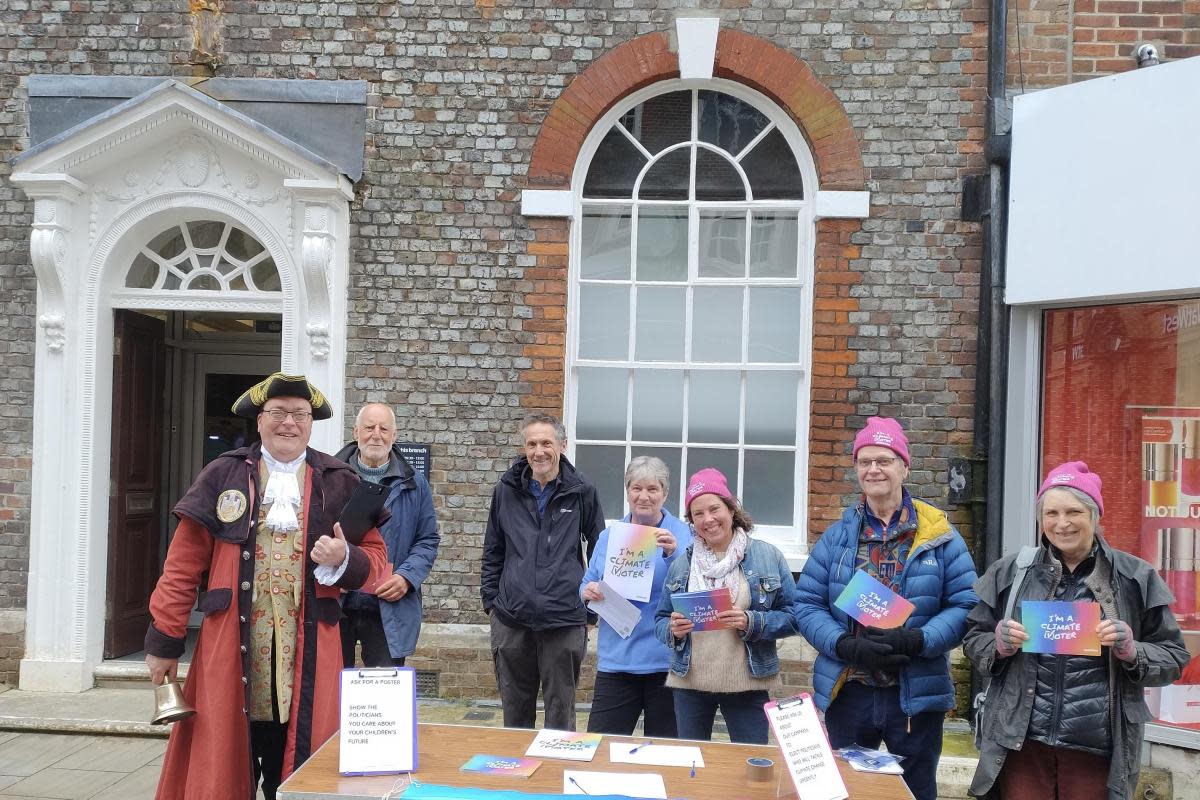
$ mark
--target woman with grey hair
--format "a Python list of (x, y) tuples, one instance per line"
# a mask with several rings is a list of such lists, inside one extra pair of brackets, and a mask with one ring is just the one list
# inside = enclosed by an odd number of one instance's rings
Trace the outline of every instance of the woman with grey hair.
[[(1104, 510), (1100, 477), (1078, 461), (1062, 464), (1049, 472), (1037, 496), (1042, 545), (1021, 558), (1012, 553), (993, 564), (974, 586), (981, 602), (969, 614), (964, 650), (990, 683), (976, 721), (981, 755), (970, 791), (973, 796), (1049, 800), (1130, 799), (1138, 781), (1143, 724), (1152, 717), (1143, 699), (1143, 688), (1166, 685), (1177, 679), (1189, 656), (1170, 606), (1173, 597), (1162, 579), (1147, 562), (1108, 545), (1099, 525)], [(1087, 601), (1099, 603), (1102, 618), (1096, 629), (1102, 649), (1099, 656), (1022, 652), (1021, 645), (1031, 637), (1020, 621), (1023, 601)]]
[[(624, 639), (602, 618), (599, 623), (598, 665), (588, 731), (629, 736), (644, 711), (644, 735), (652, 737), (675, 737), (677, 733), (672, 691), (664, 685), (672, 653), (655, 635), (655, 615), (667, 570), (678, 552), (682, 552), (692, 541), (690, 527), (663, 507), (669, 494), (670, 474), (665, 462), (655, 457), (639, 456), (631, 460), (625, 472), (624, 482), (630, 511), (623, 522), (657, 528), (656, 537), (660, 554), (655, 557), (651, 595), (647, 601), (629, 601), (639, 609), (639, 619), (632, 633)], [(580, 586), (580, 594), (584, 601), (603, 600), (604, 595), (599, 582), (603, 576), (610, 530), (601, 533)]]

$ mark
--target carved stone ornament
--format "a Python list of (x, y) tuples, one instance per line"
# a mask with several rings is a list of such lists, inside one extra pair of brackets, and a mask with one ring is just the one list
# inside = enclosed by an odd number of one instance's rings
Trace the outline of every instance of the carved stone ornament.
[(58, 314), (43, 314), (38, 319), (38, 323), (45, 333), (48, 350), (53, 353), (59, 353), (63, 350), (65, 343), (65, 320), (63, 316)]
[(323, 360), (327, 357), (330, 347), (330, 333), (327, 325), (319, 323), (311, 323), (306, 326), (306, 331), (310, 340), (310, 347), (312, 355), (315, 359)]
[(181, 183), (189, 187), (197, 187), (204, 183), (208, 176), (211, 162), (211, 156), (204, 142), (194, 135), (175, 155), (175, 166), (176, 174)]

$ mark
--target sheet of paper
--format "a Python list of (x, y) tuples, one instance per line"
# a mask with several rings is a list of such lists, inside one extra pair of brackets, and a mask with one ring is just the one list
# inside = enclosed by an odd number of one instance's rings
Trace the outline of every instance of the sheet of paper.
[(600, 581), (599, 584), (605, 600), (597, 601), (589, 601), (588, 608), (594, 611), (610, 625), (619, 636), (624, 639), (629, 637), (640, 619), (640, 610), (626, 599), (614, 588), (604, 581)]
[[(698, 769), (705, 766), (700, 747), (650, 744), (641, 744), (634, 742), (610, 742), (609, 762), (669, 766), (694, 767)], [(629, 752), (636, 748), (636, 752)]]
[(868, 573), (862, 570), (856, 570), (853, 576), (833, 604), (862, 625), (878, 628), (894, 628), (902, 626), (914, 610), (913, 604), (893, 591)]
[(563, 793), (571, 795), (585, 794), (592, 795), (621, 795), (638, 798), (658, 798), (666, 800), (667, 794), (662, 775), (650, 773), (620, 773), (564, 770)]
[(717, 621), (717, 616), (723, 611), (732, 610), (731, 596), (728, 588), (723, 587), (718, 589), (672, 594), (671, 599), (673, 610), (687, 616), (694, 624), (694, 631), (700, 632), (728, 627)]
[(1096, 629), (1100, 622), (1101, 611), (1099, 603), (1087, 601), (1027, 601), (1021, 601), (1022, 624), (1030, 638), (1021, 646), (1024, 652), (1052, 654), (1068, 654), (1097, 656), (1101, 654), (1101, 647)]
[(644, 602), (649, 600), (653, 584), (654, 560), (658, 552), (656, 537), (659, 529), (630, 523), (615, 523), (609, 527), (603, 581), (617, 590), (620, 595), (626, 599)]
[(339, 771), (345, 775), (382, 774), (415, 771), (417, 767), (416, 669), (405, 667), (381, 669), (350, 669), (342, 671), (340, 687), (340, 740)]
[(785, 700), (767, 702), (764, 706), (768, 719), (775, 734), (798, 796), (806, 800), (846, 800), (849, 796), (833, 755), (828, 739), (818, 718), (815, 705), (809, 694), (804, 693)]
[(542, 729), (538, 733), (526, 752), (526, 756), (537, 758), (550, 758), (583, 761), (592, 761), (603, 737), (600, 733), (571, 732), (548, 729)]

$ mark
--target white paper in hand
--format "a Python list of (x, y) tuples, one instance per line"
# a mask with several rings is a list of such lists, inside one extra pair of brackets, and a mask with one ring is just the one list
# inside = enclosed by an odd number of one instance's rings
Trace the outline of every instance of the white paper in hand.
[(589, 601), (588, 608), (594, 611), (612, 627), (616, 633), (624, 639), (629, 637), (640, 619), (640, 610), (622, 596), (618, 592), (602, 580), (599, 585), (605, 599)]

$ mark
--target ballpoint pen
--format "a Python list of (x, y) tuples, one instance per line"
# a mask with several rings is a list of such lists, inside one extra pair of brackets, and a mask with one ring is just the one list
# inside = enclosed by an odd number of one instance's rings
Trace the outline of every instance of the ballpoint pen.
[(696, 774), (695, 767), (695, 761), (693, 760), (691, 767), (690, 774), (690, 778), (694, 778)]
[(629, 754), (635, 753), (642, 748), (649, 745), (653, 745), (653, 740), (649, 740), (637, 745), (630, 750)]
[(580, 790), (580, 792), (586, 795), (591, 794), (584, 789), (573, 776), (568, 779), (574, 786)]

